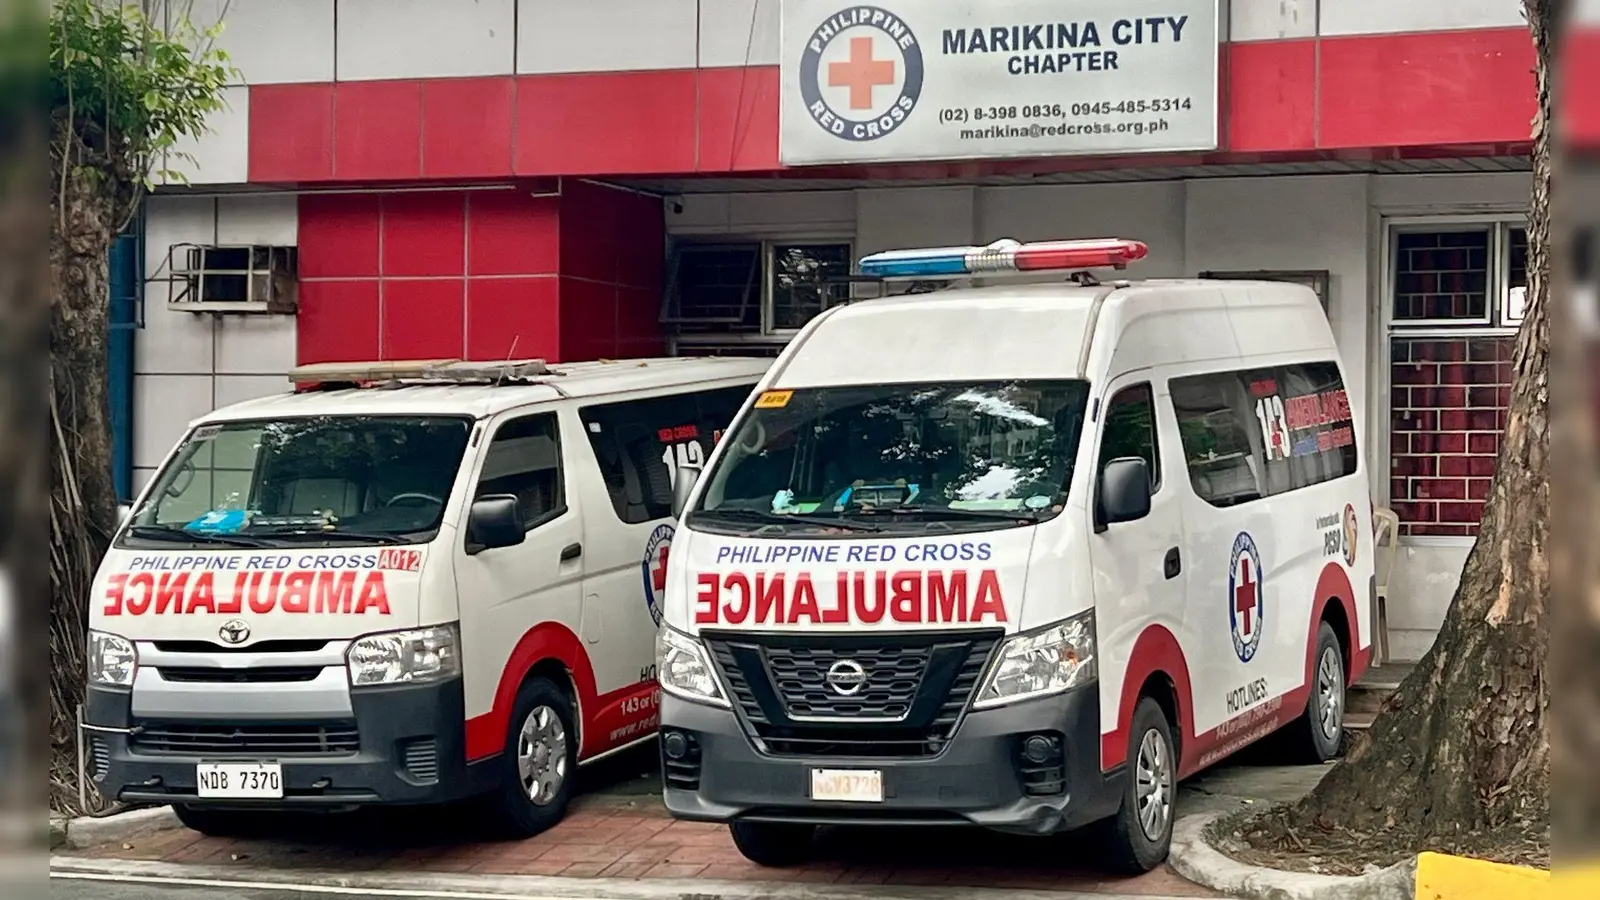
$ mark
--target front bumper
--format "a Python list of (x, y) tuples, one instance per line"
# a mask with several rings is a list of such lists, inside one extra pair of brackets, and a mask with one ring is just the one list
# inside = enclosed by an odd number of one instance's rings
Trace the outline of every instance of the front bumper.
[[(464, 701), (460, 679), (435, 684), (360, 690), (349, 695), (353, 719), (337, 722), (280, 714), (269, 720), (238, 718), (163, 716), (159, 722), (141, 720), (132, 713), (132, 691), (92, 687), (88, 690), (84, 733), (87, 774), (104, 796), (125, 802), (174, 803), (215, 807), (334, 808), (373, 804), (418, 804), (452, 801), (491, 789), (499, 757), (467, 765), (464, 744)], [(197, 796), (196, 763), (249, 761), (279, 762), (283, 766), (284, 797), (270, 800), (202, 799)], [(203, 750), (186, 749), (184, 742), (203, 744)], [(326, 746), (319, 748), (313, 735), (320, 735)]]
[[(707, 821), (795, 822), (820, 824), (975, 825), (1025, 834), (1048, 834), (1080, 827), (1116, 813), (1123, 792), (1124, 770), (1102, 774), (1099, 763), (1099, 703), (1095, 686), (1056, 696), (968, 714), (939, 755), (913, 758), (841, 757), (829, 756), (781, 757), (762, 754), (733, 713), (662, 694), (662, 737), (674, 729), (688, 734), (699, 754), (697, 788), (674, 787), (670, 777), (663, 793), (668, 810), (679, 818)], [(815, 768), (881, 770), (884, 794), (882, 803), (823, 803), (810, 799), (811, 772)], [(1056, 734), (1064, 748), (1062, 789), (1046, 796), (1031, 795), (1025, 790), (1020, 749), (1026, 735)], [(673, 772), (671, 762), (664, 759), (664, 771)]]

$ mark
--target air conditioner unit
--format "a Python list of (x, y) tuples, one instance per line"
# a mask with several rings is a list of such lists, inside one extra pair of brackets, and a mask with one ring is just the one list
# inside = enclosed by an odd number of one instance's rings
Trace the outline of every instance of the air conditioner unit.
[(164, 271), (151, 280), (168, 282), (168, 308), (197, 313), (290, 314), (297, 312), (297, 247), (265, 245), (216, 245), (178, 244), (170, 247)]

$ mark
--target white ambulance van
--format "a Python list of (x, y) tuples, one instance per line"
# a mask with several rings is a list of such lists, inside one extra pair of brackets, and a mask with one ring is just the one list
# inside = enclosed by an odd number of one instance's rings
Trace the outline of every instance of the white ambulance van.
[(702, 463), (771, 361), (729, 358), (570, 364), (433, 362), (307, 366), (290, 374), (299, 391), (222, 408), (195, 422), (129, 513), (98, 573), (91, 610), (88, 694), (83, 719), (87, 775), (111, 800), (173, 804), (183, 822), (206, 833), (237, 830), (263, 810), (326, 809), (481, 798), (509, 834), (531, 834), (561, 818), (577, 767), (655, 736), (658, 690), (653, 661), (672, 526), (672, 478), (681, 465)]
[[(1282, 728), (1314, 759), (1329, 759), (1340, 745), (1345, 689), (1369, 664), (1373, 599), (1371, 510), (1366, 467), (1334, 340), (1318, 300), (1308, 288), (1282, 283), (1203, 281), (1098, 282), (1084, 269), (1120, 267), (1148, 252), (1138, 241), (1098, 240), (887, 252), (860, 261), (863, 275), (919, 281), (909, 293), (836, 307), (810, 322), (774, 363), (697, 480), (683, 479), (659, 655), (665, 805), (678, 818), (729, 823), (739, 849), (758, 864), (783, 865), (802, 859), (818, 824), (971, 825), (1039, 835), (1097, 823), (1109, 840), (1108, 861), (1119, 870), (1148, 871), (1168, 854), (1177, 781)], [(938, 290), (953, 277), (1010, 273), (1053, 276), (1049, 282)]]

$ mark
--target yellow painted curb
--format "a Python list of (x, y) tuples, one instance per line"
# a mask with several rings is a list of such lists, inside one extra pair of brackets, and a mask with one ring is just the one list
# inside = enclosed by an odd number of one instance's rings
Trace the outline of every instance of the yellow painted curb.
[(1550, 873), (1546, 870), (1515, 866), (1435, 853), (1423, 853), (1418, 856), (1415, 900), (1545, 900), (1556, 896), (1552, 890)]
[(1550, 879), (1547, 897), (1551, 900), (1592, 900), (1600, 895), (1600, 867), (1591, 866), (1577, 869), (1557, 869)]

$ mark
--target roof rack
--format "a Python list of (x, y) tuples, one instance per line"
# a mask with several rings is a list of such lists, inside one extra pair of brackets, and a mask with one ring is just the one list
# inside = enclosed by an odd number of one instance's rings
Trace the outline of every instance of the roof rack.
[(296, 367), (288, 372), (289, 381), (301, 390), (394, 386), (402, 384), (476, 384), (529, 383), (563, 374), (550, 368), (543, 359), (492, 361), (468, 361), (457, 359), (433, 359), (309, 364)]

